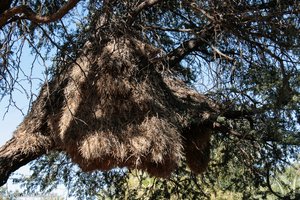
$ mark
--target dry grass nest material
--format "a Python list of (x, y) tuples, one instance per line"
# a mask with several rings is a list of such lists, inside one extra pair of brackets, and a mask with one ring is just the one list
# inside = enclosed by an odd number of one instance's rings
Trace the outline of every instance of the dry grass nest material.
[(156, 176), (167, 177), (175, 169), (182, 158), (186, 156), (190, 168), (196, 172), (202, 172), (206, 167), (209, 157), (209, 144), (210, 130), (204, 127), (196, 126), (187, 129), (190, 119), (201, 118), (201, 109), (202, 103), (208, 101), (203, 97), (183, 83), (164, 72), (158, 70), (160, 64), (150, 62), (159, 52), (154, 48), (139, 41), (121, 38), (113, 41), (104, 46), (99, 53), (91, 52), (81, 56), (64, 74), (57, 77), (43, 89), (38, 99), (33, 106), (32, 112), (27, 118), (27, 125), (34, 117), (36, 125), (26, 128), (27, 132), (45, 132), (53, 138), (56, 148), (67, 152), (73, 160), (85, 171), (96, 170), (108, 170), (115, 167), (124, 167), (143, 169)]

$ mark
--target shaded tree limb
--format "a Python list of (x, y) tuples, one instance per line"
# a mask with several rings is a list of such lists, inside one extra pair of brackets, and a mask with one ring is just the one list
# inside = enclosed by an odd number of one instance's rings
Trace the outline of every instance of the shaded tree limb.
[(76, 6), (79, 1), (80, 0), (69, 0), (65, 5), (60, 8), (57, 12), (50, 15), (45, 16), (41, 16), (36, 13), (29, 7), (25, 5), (15, 7), (5, 11), (1, 16), (0, 21), (0, 28), (7, 24), (8, 20), (16, 16), (17, 14), (21, 14), (23, 15), (19, 18), (22, 19), (27, 19), (36, 23), (48, 23), (53, 22), (59, 19), (60, 19), (69, 12), (72, 8)]
[(162, 2), (162, 0), (146, 0), (144, 1), (137, 6), (130, 14), (127, 20), (127, 24), (130, 25), (132, 24), (140, 12), (143, 10), (153, 6), (158, 3)]
[(204, 47), (202, 48), (206, 50), (208, 49), (204, 48), (208, 45), (205, 39), (201, 38), (196, 38), (198, 39), (192, 39), (184, 42), (178, 47), (174, 49), (174, 50), (167, 54), (165, 58), (168, 62), (169, 66), (174, 66), (180, 62), (185, 56), (194, 51), (200, 50), (200, 47)]
[[(42, 155), (48, 152), (49, 148), (53, 148), (53, 141), (46, 137), (38, 134), (34, 135), (30, 135), (22, 134), (23, 137), (14, 137), (7, 142), (4, 146), (0, 148), (0, 187), (6, 183), (10, 175), (19, 168), (36, 159)], [(32, 144), (32, 137), (36, 142)]]

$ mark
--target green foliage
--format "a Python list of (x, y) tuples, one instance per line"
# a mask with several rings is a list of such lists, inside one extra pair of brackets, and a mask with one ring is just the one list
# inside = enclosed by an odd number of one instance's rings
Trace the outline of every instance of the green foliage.
[(31, 194), (37, 194), (44, 195), (48, 193), (58, 185), (62, 184), (66, 186), (69, 194), (79, 199), (89, 199), (93, 198), (104, 199), (220, 199), (274, 199), (288, 197), (293, 199), (297, 199), (300, 187), (299, 183), (299, 164), (295, 163), (293, 167), (287, 167), (273, 174), (263, 174), (263, 173), (272, 171), (266, 167), (260, 166), (249, 168), (245, 163), (241, 163), (237, 157), (229, 158), (224, 146), (214, 150), (212, 160), (210, 163), (209, 168), (204, 174), (196, 176), (186, 167), (184, 163), (167, 179), (163, 179), (151, 177), (146, 173), (138, 170), (129, 171), (125, 169), (117, 169), (107, 172), (100, 172), (84, 173), (78, 167), (71, 163), (65, 155), (61, 154), (53, 154), (50, 156), (45, 156), (34, 162), (31, 167), (33, 174), (29, 177), (20, 179), (15, 181), (23, 184), (25, 188), (24, 195)]
[(271, 186), (273, 191), (281, 196), (289, 197), (292, 199), (298, 199), (300, 196), (300, 167), (299, 162), (298, 162), (293, 165), (289, 167), (288, 167), (281, 172), (279, 172), (271, 178), (272, 185)]

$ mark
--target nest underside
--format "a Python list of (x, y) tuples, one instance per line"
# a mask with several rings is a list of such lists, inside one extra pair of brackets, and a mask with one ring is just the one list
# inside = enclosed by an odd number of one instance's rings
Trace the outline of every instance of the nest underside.
[(55, 148), (65, 151), (84, 171), (99, 170), (107, 170), (117, 167), (125, 167), (142, 169), (155, 176), (166, 177), (176, 168), (181, 159), (185, 156), (191, 169), (197, 173), (201, 172), (206, 168), (209, 158), (209, 146), (210, 130), (199, 125), (192, 128), (188, 128), (191, 119), (201, 119), (201, 109), (202, 103), (208, 100), (176, 79), (157, 71), (157, 64), (153, 64), (146, 58), (156, 50), (147, 49), (141, 52), (144, 44), (138, 41), (124, 39), (123, 42), (112, 42), (107, 44), (98, 55), (91, 54), (80, 57), (77, 61), (68, 71), (66, 76), (55, 79), (51, 82), (49, 87), (44, 87), (33, 107), (32, 111), (21, 125), (18, 132), (25, 132), (29, 134), (41, 134), (53, 138)]

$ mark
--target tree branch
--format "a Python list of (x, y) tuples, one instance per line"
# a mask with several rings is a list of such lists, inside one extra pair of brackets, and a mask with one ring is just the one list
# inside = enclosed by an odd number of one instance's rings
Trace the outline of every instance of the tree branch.
[(0, 28), (4, 26), (8, 20), (12, 18), (16, 15), (19, 14), (23, 14), (22, 19), (27, 19), (32, 21), (36, 23), (47, 23), (55, 21), (62, 18), (65, 14), (66, 14), (74, 7), (75, 7), (79, 0), (69, 0), (66, 4), (59, 9), (56, 13), (49, 15), (45, 16), (41, 16), (36, 13), (29, 7), (25, 5), (15, 7), (5, 11), (1, 16), (0, 19)]
[(14, 137), (10, 140), (2, 147), (0, 149), (0, 187), (6, 183), (11, 173), (15, 171), (21, 167), (34, 160), (47, 152), (52, 147), (53, 143), (49, 138), (38, 134), (34, 135), (28, 134), (20, 134), (16, 137)]
[(153, 6), (158, 3), (162, 2), (162, 0), (146, 0), (144, 1), (137, 6), (130, 14), (127, 20), (127, 24), (130, 26), (134, 21), (140, 12), (143, 10)]
[(165, 59), (168, 61), (169, 65), (170, 66), (174, 66), (178, 64), (185, 56), (194, 51), (198, 50), (200, 46), (204, 47), (208, 45), (204, 39), (200, 38), (198, 39), (192, 39), (184, 42), (178, 47), (166, 55)]

